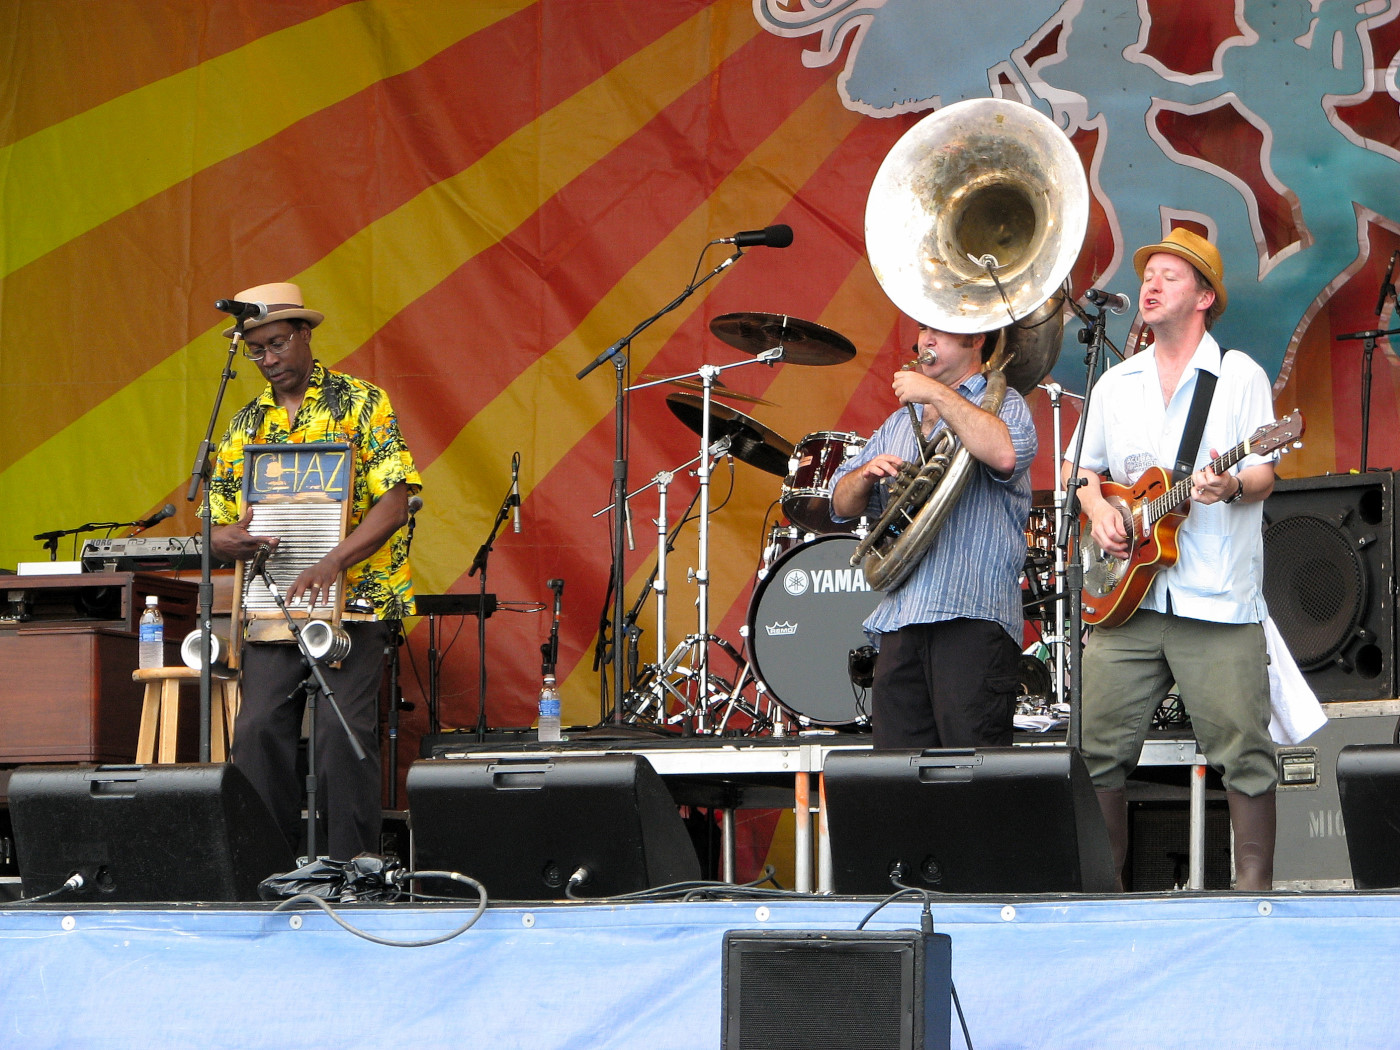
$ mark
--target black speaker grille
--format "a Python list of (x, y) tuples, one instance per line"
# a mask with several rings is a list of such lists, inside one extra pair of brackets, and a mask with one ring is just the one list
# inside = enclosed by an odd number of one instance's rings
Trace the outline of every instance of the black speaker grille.
[(1265, 565), (1264, 593), (1272, 616), (1299, 666), (1306, 671), (1326, 663), (1347, 645), (1362, 623), (1367, 604), (1367, 576), (1354, 545), (1334, 524), (1312, 515), (1296, 515), (1270, 525), (1264, 533)]
[(861, 1049), (901, 1046), (902, 972), (909, 963), (900, 953), (860, 951), (845, 952), (828, 947), (815, 950), (751, 953), (742, 956), (739, 1008), (746, 1020), (738, 1050), (810, 1050), (822, 1047)]

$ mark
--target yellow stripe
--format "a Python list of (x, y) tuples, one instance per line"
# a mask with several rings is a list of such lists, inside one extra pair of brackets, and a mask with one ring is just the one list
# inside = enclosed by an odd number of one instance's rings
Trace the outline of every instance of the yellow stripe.
[[(317, 341), (317, 355), (329, 366), (371, 338), (380, 326), (531, 216), (543, 202), (627, 139), (759, 31), (744, 0), (729, 0), (705, 9), (500, 144), (470, 168), (431, 188), (349, 239), (309, 269), (293, 277), (308, 299), (334, 319), (334, 333)], [(128, 472), (121, 505), (150, 506), (188, 472), (190, 451), (200, 439), (221, 343), (216, 325), (0, 473), (0, 505), (13, 506), (37, 492), (53, 493), (54, 464), (83, 463), (116, 434), (131, 435), (122, 464)], [(0, 518), (0, 558), (33, 558), (33, 521)], [(222, 418), (256, 392), (252, 367), (229, 392)], [(74, 499), (54, 493), (57, 507), (33, 507), (44, 522), (63, 518)], [(518, 433), (521, 417), (517, 410), (504, 433)], [(642, 303), (628, 315), (639, 316)]]
[(7, 275), (79, 235), (213, 165), (261, 143), (303, 119), (378, 82), (418, 66), (442, 50), (529, 5), (534, 0), (364, 0), (259, 39), (240, 48), (126, 94), (0, 149), (0, 276)]
[[(524, 371), (518, 379), (476, 415), (424, 473), (425, 486), (436, 494), (414, 550), (415, 573), (423, 575), (425, 592), (453, 582), (464, 569), (460, 537), (490, 523), (487, 494), (501, 479), (483, 472), (480, 465), (499, 455), (503, 435), (516, 435), (528, 451), (522, 479), (527, 487), (554, 468), (578, 441), (612, 410), (612, 384), (596, 374), (582, 389), (574, 373), (636, 319), (655, 309), (655, 274), (689, 274), (697, 244), (703, 244), (714, 221), (729, 229), (741, 214), (746, 222), (779, 212), (862, 118), (843, 109), (835, 114), (825, 86), (792, 113), (772, 135), (693, 212), (591, 311), (578, 328)], [(640, 371), (706, 298), (712, 282), (655, 325), (631, 348), (632, 368)], [(607, 522), (601, 517), (581, 526), (579, 541), (607, 547)], [(591, 669), (584, 664), (562, 684), (566, 704), (583, 703), (584, 683), (572, 687), (576, 677), (591, 677)], [(607, 465), (600, 463), (594, 492), (606, 497)], [(538, 430), (521, 436), (521, 419), (533, 419)]]

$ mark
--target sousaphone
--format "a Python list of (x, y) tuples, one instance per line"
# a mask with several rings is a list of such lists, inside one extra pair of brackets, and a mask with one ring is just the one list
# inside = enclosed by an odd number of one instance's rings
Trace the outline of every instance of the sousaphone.
[[(880, 165), (867, 201), (865, 232), (869, 262), (883, 290), (900, 310), (924, 324), (951, 333), (1003, 333), (986, 371), (988, 383), (982, 407), (994, 413), (1000, 409), (1008, 383), (1026, 395), (1047, 375), (1057, 359), (1063, 335), (1064, 283), (1081, 250), (1088, 222), (1089, 192), (1081, 161), (1066, 134), (1049, 119), (1025, 104), (999, 99), (974, 99), (950, 105), (921, 120), (902, 136)], [(891, 482), (887, 510), (851, 556), (872, 587), (888, 591), (900, 585), (927, 552), (977, 464), (947, 429)]]

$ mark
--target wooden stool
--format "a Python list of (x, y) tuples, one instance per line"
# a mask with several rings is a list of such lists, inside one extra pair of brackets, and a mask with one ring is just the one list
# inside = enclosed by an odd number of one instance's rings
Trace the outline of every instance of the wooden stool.
[[(169, 666), (158, 668), (138, 669), (133, 672), (133, 680), (146, 683), (135, 759), (138, 764), (175, 763), (178, 728), (180, 684), (188, 681), (199, 682), (201, 671), (184, 666)], [(214, 682), (218, 687), (211, 714), (210, 759), (214, 762), (226, 762), (239, 702), (238, 679), (215, 676)], [(157, 733), (160, 739), (159, 758), (155, 757)]]

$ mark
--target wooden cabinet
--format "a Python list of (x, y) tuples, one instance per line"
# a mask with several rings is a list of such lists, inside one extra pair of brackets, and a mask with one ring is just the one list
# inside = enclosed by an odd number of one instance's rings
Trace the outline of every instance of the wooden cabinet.
[[(3, 585), (7, 604), (0, 610), (12, 617), (26, 610), (31, 619), (8, 619), (0, 623), (0, 764), (42, 762), (131, 762), (134, 758), (144, 688), (131, 679), (139, 657), (136, 624), (146, 594), (159, 594), (165, 622), (166, 664), (179, 664), (179, 643), (194, 624), (197, 584), (146, 573), (96, 573), (71, 576), (7, 578)], [(59, 616), (63, 609), (72, 613), (66, 620)]]

